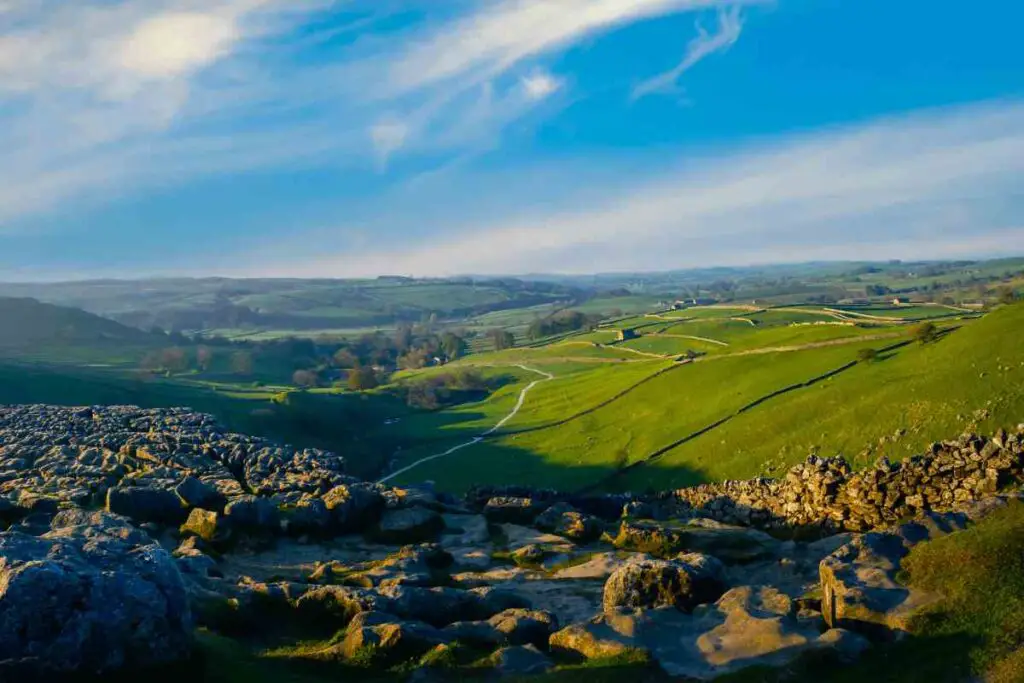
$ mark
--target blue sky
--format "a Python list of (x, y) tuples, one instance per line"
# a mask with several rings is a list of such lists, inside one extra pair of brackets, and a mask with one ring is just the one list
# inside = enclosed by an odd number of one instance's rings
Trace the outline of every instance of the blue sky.
[(588, 272), (832, 259), (943, 258), (1024, 253), (1024, 57), (1018, 33), (1024, 21), (1024, 2), (993, 0), (982, 8), (950, 0), (195, 0), (0, 0), (0, 280), (185, 275), (278, 276), (444, 275), (466, 273)]

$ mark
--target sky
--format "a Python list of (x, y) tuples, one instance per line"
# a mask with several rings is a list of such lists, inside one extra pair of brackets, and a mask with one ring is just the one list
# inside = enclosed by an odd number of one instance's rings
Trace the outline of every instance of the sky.
[(0, 281), (163, 276), (305, 277), (612, 272), (827, 260), (972, 258), (1024, 254), (1024, 50), (1019, 48), (1024, 2), (992, 0), (981, 5), (947, 0), (13, 0), (0, 2)]

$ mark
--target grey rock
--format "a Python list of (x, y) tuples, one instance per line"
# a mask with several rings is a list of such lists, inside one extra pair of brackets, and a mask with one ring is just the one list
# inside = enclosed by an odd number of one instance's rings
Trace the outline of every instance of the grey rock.
[(186, 592), (179, 572), (172, 557), (124, 519), (102, 513), (78, 513), (55, 520), (54, 530), (38, 538), (15, 532), (0, 533), (0, 659), (24, 663), (24, 669), (39, 679), (55, 674), (86, 672), (100, 674), (162, 665), (186, 659), (191, 652), (192, 624)]
[(192, 508), (201, 508), (214, 511), (221, 511), (226, 503), (226, 498), (214, 488), (194, 477), (188, 476), (173, 489), (185, 507)]
[(543, 504), (531, 498), (508, 496), (499, 496), (489, 499), (483, 509), (483, 513), (490, 521), (500, 523), (512, 523), (526, 525), (531, 525), (544, 508)]
[(327, 509), (331, 512), (334, 524), (340, 531), (351, 532), (367, 529), (379, 519), (385, 508), (384, 499), (378, 491), (368, 485), (344, 484), (332, 489), (322, 496)]
[(280, 531), (280, 516), (277, 506), (270, 500), (251, 495), (244, 495), (231, 500), (225, 508), (224, 516), (227, 523), (231, 529), (254, 533), (263, 533), (272, 534)]
[(188, 512), (176, 494), (171, 491), (145, 487), (111, 488), (107, 494), (107, 511), (128, 517), (138, 522), (152, 522), (168, 525), (179, 525), (186, 519)]
[(441, 515), (435, 511), (418, 507), (404, 508), (385, 512), (372, 533), (372, 537), (379, 542), (390, 544), (406, 544), (423, 542), (433, 540), (445, 529), (445, 523)]
[(696, 605), (715, 601), (726, 590), (721, 578), (722, 566), (712, 558), (694, 554), (670, 561), (640, 556), (632, 558), (614, 571), (605, 583), (603, 605), (606, 613), (621, 608), (633, 609), (671, 606), (684, 611), (692, 610)]
[(507, 609), (491, 617), (486, 621), (505, 637), (506, 642), (512, 645), (523, 645), (532, 644), (538, 647), (545, 648), (552, 633), (559, 629), (558, 618), (546, 611), (522, 609)]
[(533, 645), (519, 646), (505, 647), (495, 652), (489, 660), (492, 665), (501, 675), (516, 676), (532, 676), (545, 673), (555, 666), (552, 661)]

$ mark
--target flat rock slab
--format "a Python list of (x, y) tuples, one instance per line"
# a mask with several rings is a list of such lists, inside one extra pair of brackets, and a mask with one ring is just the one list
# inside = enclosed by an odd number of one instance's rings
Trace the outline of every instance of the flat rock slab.
[(747, 586), (731, 589), (714, 604), (699, 607), (690, 615), (670, 607), (651, 610), (608, 612), (585, 622), (573, 624), (552, 636), (551, 644), (554, 650), (572, 652), (590, 659), (613, 656), (633, 650), (645, 651), (670, 675), (692, 680), (709, 680), (753, 666), (782, 667), (811, 650), (832, 650), (843, 656), (863, 649), (864, 641), (860, 636), (834, 628), (822, 635), (818, 627), (821, 620), (799, 618), (792, 602), (788, 597), (772, 588)]
[(556, 571), (551, 578), (563, 580), (605, 580), (628, 559), (615, 552), (601, 552), (594, 555), (584, 562)]
[(509, 551), (514, 551), (529, 545), (540, 545), (554, 552), (570, 552), (576, 549), (576, 545), (557, 535), (539, 531), (533, 528), (511, 524), (502, 524), (501, 528), (507, 540), (506, 544)]
[(250, 576), (259, 581), (266, 581), (277, 577), (293, 581), (303, 581), (320, 564), (335, 562), (345, 566), (383, 560), (396, 551), (394, 546), (368, 544), (359, 537), (351, 537), (323, 543), (304, 544), (288, 539), (279, 539), (272, 548), (260, 552), (240, 553), (231, 553), (224, 556), (220, 568), (226, 577)]

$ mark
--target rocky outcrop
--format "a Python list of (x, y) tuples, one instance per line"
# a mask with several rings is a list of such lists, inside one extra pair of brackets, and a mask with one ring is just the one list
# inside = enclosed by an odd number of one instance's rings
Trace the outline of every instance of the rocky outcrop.
[(57, 515), (49, 532), (37, 537), (15, 531), (0, 533), (0, 660), (30, 680), (42, 680), (51, 675), (73, 672), (101, 674), (124, 669), (142, 669), (186, 659), (191, 654), (192, 626), (189, 605), (182, 578), (172, 557), (142, 532), (130, 526), (127, 519), (104, 513), (88, 514), (74, 511)]
[(781, 479), (760, 479), (704, 485), (663, 494), (660, 498), (682, 504), (696, 514), (731, 523), (763, 527), (813, 527), (832, 531), (841, 530), (864, 531), (931, 511), (944, 512), (953, 511), (990, 496), (1012, 482), (1021, 480), (1024, 469), (1024, 424), (1016, 434), (1001, 430), (991, 438), (968, 434), (956, 440), (932, 444), (927, 453), (896, 463), (881, 458), (873, 468), (855, 472), (843, 458), (809, 457), (806, 462), (793, 468)]
[(373, 530), (371, 536), (379, 542), (391, 544), (403, 544), (416, 543), (435, 540), (445, 527), (445, 522), (438, 512), (418, 506), (407, 508), (387, 511)]
[(955, 513), (942, 515), (934, 514), (885, 532), (871, 532), (860, 535), (821, 561), (820, 566), (823, 617), (827, 625), (856, 631), (877, 637), (893, 637), (908, 632), (911, 618), (938, 597), (909, 588), (897, 578), (901, 561), (917, 543), (967, 527), (968, 515)]
[(901, 562), (915, 544), (961, 529), (1004, 501), (990, 491), (1020, 475), (1021, 434), (971, 437), (938, 445), (926, 456), (855, 473), (840, 459), (811, 458), (779, 480), (735, 482), (652, 495), (566, 495), (520, 487), (476, 489), (461, 500), (426, 488), (395, 488), (355, 481), (343, 474), (338, 456), (225, 433), (210, 417), (181, 410), (146, 411), (134, 408), (73, 409), (32, 406), (0, 409), (0, 535), (0, 680), (13, 666), (24, 680), (65, 672), (100, 673), (168, 663), (189, 656), (192, 611), (200, 625), (224, 633), (256, 633), (273, 628), (323, 636), (322, 646), (303, 648), (301, 656), (362, 666), (458, 666), (464, 657), (512, 676), (532, 675), (564, 660), (640, 654), (672, 676), (703, 681), (751, 666), (784, 666), (810, 652), (850, 660), (875, 640), (899, 637), (919, 610), (936, 598), (911, 591), (898, 580)]
[(689, 611), (698, 605), (716, 600), (724, 590), (722, 578), (723, 569), (720, 563), (713, 558), (692, 553), (670, 561), (654, 559), (644, 556), (634, 557), (612, 573), (605, 584), (603, 598), (603, 605), (606, 612), (611, 612), (619, 608), (638, 609), (669, 606), (680, 610)]

